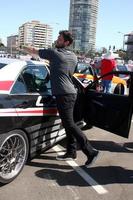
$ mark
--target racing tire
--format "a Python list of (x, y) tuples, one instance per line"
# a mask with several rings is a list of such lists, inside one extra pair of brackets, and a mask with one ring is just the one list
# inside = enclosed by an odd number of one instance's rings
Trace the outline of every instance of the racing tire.
[(122, 84), (117, 84), (114, 90), (114, 94), (118, 94), (123, 95), (124, 93), (124, 85)]
[(26, 135), (23, 131), (19, 130), (16, 130), (3, 134), (0, 135), (0, 183), (5, 184), (9, 183), (12, 181), (19, 175), (23, 168), (27, 160), (29, 152), (29, 144), (28, 139)]

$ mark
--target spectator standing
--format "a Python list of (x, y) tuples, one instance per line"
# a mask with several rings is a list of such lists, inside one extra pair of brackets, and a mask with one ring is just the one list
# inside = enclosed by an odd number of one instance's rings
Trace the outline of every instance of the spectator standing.
[[(109, 53), (108, 51), (108, 53), (104, 55), (103, 59), (101, 61), (100, 66), (101, 76), (114, 70), (116, 66), (116, 63), (114, 53), (110, 51)], [(107, 93), (111, 92), (110, 91), (112, 78), (113, 78), (113, 75), (110, 75), (103, 77), (102, 80), (103, 91)]]

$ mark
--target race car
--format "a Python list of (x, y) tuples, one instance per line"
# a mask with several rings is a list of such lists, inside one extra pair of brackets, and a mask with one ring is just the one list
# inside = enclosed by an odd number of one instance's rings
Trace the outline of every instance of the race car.
[[(66, 136), (64, 129), (63, 129), (56, 105), (56, 100), (51, 91), (50, 74), (48, 63), (37, 61), (22, 61), (18, 59), (14, 59), (0, 58), (0, 65), (1, 66), (0, 73), (0, 182), (5, 184), (14, 180), (22, 170), (28, 158), (31, 159), (42, 152), (46, 150), (61, 140)], [(121, 136), (128, 137), (131, 121), (133, 109), (133, 72), (126, 72), (130, 77), (129, 91), (128, 95), (123, 95), (100, 93), (95, 89), (96, 82), (92, 80), (91, 84), (86, 87), (84, 85), (77, 77), (73, 77), (73, 81), (78, 92), (78, 96), (74, 111), (74, 119), (78, 125), (82, 121), (87, 122), (87, 120), (93, 125)], [(120, 72), (114, 72), (118, 74)]]

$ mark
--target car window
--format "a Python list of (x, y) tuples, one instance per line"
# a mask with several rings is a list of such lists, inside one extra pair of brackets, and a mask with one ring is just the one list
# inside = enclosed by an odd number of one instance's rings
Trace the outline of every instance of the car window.
[[(107, 86), (108, 79), (109, 77), (106, 75), (102, 77), (104, 78), (100, 77), (99, 78), (99, 79), (95, 81), (89, 86), (90, 90), (95, 90), (97, 92), (104, 93), (109, 93), (110, 95), (113, 94), (118, 95), (122, 95), (126, 96), (129, 95), (129, 91), (131, 78), (130, 75), (128, 75), (126, 80), (125, 80), (119, 77), (123, 76), (127, 76), (125, 74), (121, 74), (121, 72), (118, 76), (114, 74), (111, 81), (110, 82), (109, 86)], [(109, 87), (109, 91), (107, 92), (106, 91), (106, 87)], [(107, 82), (105, 82), (106, 80)]]
[(47, 70), (44, 66), (38, 65), (32, 65), (34, 66), (29, 66), (23, 70), (22, 75), (24, 81), (27, 88), (27, 91), (30, 93), (38, 92), (39, 93), (44, 93), (48, 94), (50, 93), (51, 95), (51, 86), (49, 78), (49, 75)]
[(22, 75), (20, 75), (14, 85), (11, 91), (12, 94), (27, 93), (27, 89), (25, 84), (21, 76)]
[(86, 63), (78, 63), (76, 68), (75, 73), (80, 73), (87, 74), (91, 74), (92, 76), (92, 71), (90, 66)]
[[(128, 71), (127, 67), (124, 65), (117, 65), (117, 70), (120, 71)], [(122, 74), (120, 74), (119, 77), (124, 79), (124, 78), (128, 77), (126, 75)]]
[(128, 71), (126, 66), (124, 65), (117, 65), (117, 69), (120, 71)]
[(39, 93), (50, 94), (51, 96), (51, 85), (49, 77), (49, 74), (45, 66), (39, 65), (35, 65), (31, 66), (27, 66), (21, 73), (15, 83), (13, 87), (11, 92), (12, 94), (27, 93)]

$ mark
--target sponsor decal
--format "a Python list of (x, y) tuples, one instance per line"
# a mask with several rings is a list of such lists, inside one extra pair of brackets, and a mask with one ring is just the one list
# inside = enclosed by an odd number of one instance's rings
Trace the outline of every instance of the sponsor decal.
[(43, 103), (41, 103), (42, 97), (43, 96), (39, 96), (37, 99), (36, 104), (36, 106), (41, 107), (39, 106), (43, 106)]

